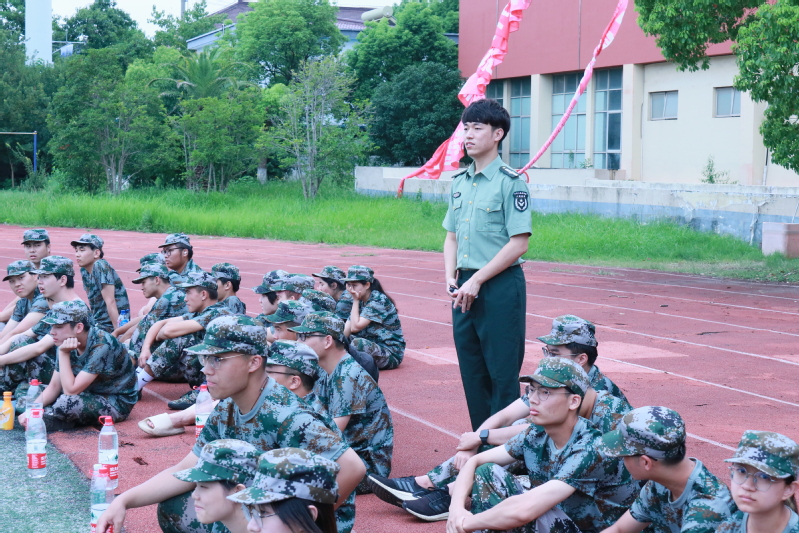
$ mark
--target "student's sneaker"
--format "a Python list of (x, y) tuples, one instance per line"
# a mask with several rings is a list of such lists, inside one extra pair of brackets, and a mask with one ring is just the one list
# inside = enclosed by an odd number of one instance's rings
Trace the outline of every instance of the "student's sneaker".
[(431, 522), (435, 521), (448, 520), (449, 508), (451, 502), (451, 498), (447, 489), (436, 489), (431, 491), (419, 498), (414, 500), (405, 501), (402, 506), (406, 511), (420, 519)]
[(186, 393), (178, 399), (167, 403), (170, 410), (182, 410), (186, 409), (190, 407), (196, 403), (197, 396), (199, 392), (199, 389), (195, 389), (190, 391)]
[(403, 501), (413, 500), (417, 499), (431, 491), (417, 484), (414, 477), (404, 477), (392, 479), (377, 475), (368, 475), (368, 483), (377, 497), (385, 502), (402, 508)]

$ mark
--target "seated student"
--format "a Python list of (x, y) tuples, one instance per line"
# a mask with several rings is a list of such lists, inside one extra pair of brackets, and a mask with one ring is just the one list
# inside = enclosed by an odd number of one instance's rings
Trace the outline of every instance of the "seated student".
[(119, 326), (119, 317), (122, 311), (130, 311), (130, 305), (125, 287), (117, 273), (104, 258), (103, 239), (93, 234), (84, 234), (77, 240), (70, 243), (75, 248), (77, 264), (81, 267), (81, 276), (92, 314), (95, 326), (105, 331), (112, 332)]
[(346, 289), (346, 284), (344, 280), (347, 277), (343, 270), (335, 266), (326, 266), (320, 272), (311, 275), (317, 278), (314, 287), (315, 289), (329, 294), (336, 302), (336, 306), (335, 313), (343, 320), (349, 320), (352, 306), (352, 296)]
[(796, 442), (781, 434), (773, 432), (746, 430), (733, 457), (724, 461), (730, 463), (731, 492), (738, 509), (735, 514), (720, 525), (715, 531), (722, 533), (770, 532), (781, 533), (799, 533), (799, 515), (797, 515), (795, 497), (799, 484), (796, 479), (799, 474), (799, 446)]
[[(33, 272), (35, 268), (32, 262), (26, 260), (11, 262), (7, 268), (7, 276), (2, 279), (8, 282), (13, 293), (18, 297), (13, 307), (13, 311), (5, 327), (0, 334), (0, 344), (13, 335), (22, 333), (37, 323), (49, 309), (46, 300), (40, 296), (38, 288), (38, 276)], [(33, 315), (26, 320), (25, 319), (34, 307), (41, 316)]]
[[(28, 260), (33, 263), (35, 269), (39, 269), (41, 260), (45, 257), (50, 255), (50, 243), (48, 231), (44, 229), (31, 229), (24, 232), (22, 245), (23, 245)], [(9, 321), (14, 312), (18, 297), (15, 297), (0, 313), (0, 331), (6, 332), (4, 326)]]
[[(520, 381), (529, 382), (528, 391), (532, 424), (525, 432), (514, 437), (503, 446), (477, 454), (464, 464), (454, 484), (448, 520), (448, 531), (469, 532), (485, 529), (502, 531), (516, 528), (521, 531), (576, 533), (594, 533), (606, 527), (623, 514), (636, 497), (639, 486), (624, 468), (621, 459), (603, 459), (596, 450), (602, 435), (578, 415), (579, 407), (589, 386), (585, 373), (574, 362), (559, 358), (547, 358), (540, 361), (535, 374), (521, 377)], [(532, 489), (526, 492), (516, 479), (502, 467), (516, 460), (523, 461)], [(470, 494), (472, 514), (466, 510), (465, 504)]]
[[(114, 330), (112, 334), (123, 342), (130, 340), (143, 317), (149, 313), (158, 298), (148, 298), (148, 302), (142, 307), (138, 311), (135, 316), (131, 316), (128, 323)], [(140, 260), (140, 267), (135, 271), (139, 274), (144, 266), (152, 263), (153, 264), (165, 266), (165, 262), (162, 254), (158, 253), (152, 253), (144, 255)]]
[(608, 378), (601, 372), (595, 362), (598, 355), (597, 347), (598, 343), (595, 334), (595, 326), (591, 322), (572, 315), (565, 315), (554, 318), (550, 334), (537, 339), (546, 344), (542, 349), (545, 357), (556, 356), (574, 358), (588, 373), (592, 387), (598, 391), (606, 391), (615, 396), (627, 401), (622, 391)]
[[(136, 383), (134, 367), (123, 345), (107, 332), (90, 325), (90, 310), (82, 301), (67, 301), (56, 303), (43, 321), (51, 326), (50, 334), (59, 350), (55, 370), (49, 383), (36, 401), (45, 407), (43, 417), (48, 432), (96, 424), (99, 416), (111, 416), (115, 422), (126, 420), (137, 400)], [(20, 423), (24, 425), (26, 421), (24, 413), (20, 418)]]
[(279, 301), (276, 312), (263, 318), (274, 328), (274, 340), (296, 340), (296, 333), (289, 329), (300, 325), (307, 314), (313, 310), (310, 305), (293, 300)]
[(340, 468), (338, 464), (312, 452), (297, 448), (283, 448), (264, 453), (259, 459), (257, 473), (251, 487), (227, 498), (242, 505), (245, 517), (249, 519), (248, 530), (253, 533), (284, 532), (325, 533), (339, 533), (333, 511), (334, 505), (339, 497), (337, 478)]
[(345, 333), (357, 350), (365, 352), (373, 357), (379, 369), (392, 369), (398, 367), (404, 357), (405, 341), (396, 307), (391, 297), (386, 294), (378, 280), (374, 277), (372, 269), (359, 265), (350, 266), (346, 280), (347, 291), (353, 296), (353, 306), (347, 322)]
[(241, 280), (239, 269), (230, 263), (218, 263), (212, 266), (211, 274), (216, 277), (217, 283), (217, 289), (220, 303), (228, 307), (233, 314), (246, 315), (246, 305), (236, 295), (239, 289)]
[(341, 468), (337, 478), (340, 489), (339, 504), (344, 503), (365, 473), (363, 463), (337, 432), (326, 427), (321, 418), (292, 393), (269, 378), (263, 365), (266, 343), (265, 330), (249, 317), (238, 315), (221, 316), (209, 324), (202, 344), (189, 348), (189, 352), (199, 356), (211, 396), (221, 401), (211, 414), (192, 451), (176, 465), (118, 496), (98, 521), (98, 532), (113, 524), (115, 531), (121, 531), (127, 509), (159, 503), (159, 524), (165, 533), (179, 532), (210, 531), (207, 527), (194, 526), (194, 508), (186, 505), (192, 486), (176, 479), (170, 474), (194, 466), (203, 447), (209, 442), (222, 438), (241, 439), (264, 451), (285, 447), (301, 447), (337, 462)]
[(315, 312), (335, 312), (336, 306), (336, 302), (328, 293), (313, 289), (307, 289), (302, 292), (301, 298), (298, 301), (305, 303), (312, 307)]
[(192, 496), (197, 520), (203, 524), (213, 524), (225, 527), (229, 533), (247, 533), (248, 520), (244, 516), (241, 505), (226, 498), (251, 486), (257, 470), (258, 457), (264, 453), (245, 441), (231, 439), (220, 439), (208, 443), (202, 449), (194, 467), (173, 473), (174, 478), (195, 484)]
[[(298, 340), (308, 345), (319, 357), (320, 374), (314, 386), (315, 394), (344, 435), (345, 439), (365, 463), (368, 475), (389, 476), (391, 469), (394, 433), (391, 415), (382, 391), (368, 373), (348, 353), (345, 347), (344, 327), (345, 323), (334, 314), (329, 312), (307, 314), (300, 326), (291, 328), (298, 336)], [(365, 478), (357, 489), (359, 494), (372, 492)]]
[(694, 533), (711, 533), (735, 512), (736, 508), (727, 487), (707, 469), (698, 459), (686, 457), (685, 439), (686, 435), (685, 425), (679, 414), (669, 408), (648, 406), (636, 409), (627, 414), (613, 431), (604, 435), (601, 440), (600, 451), (604, 456), (622, 458), (627, 469), (635, 479), (647, 481), (631, 508), (616, 522), (605, 529), (603, 533), (636, 533), (642, 531), (651, 524), (658, 531), (682, 531)]
[(189, 237), (183, 233), (175, 233), (167, 236), (164, 244), (159, 246), (162, 250), (166, 266), (169, 270), (170, 280), (175, 287), (180, 283), (187, 281), (189, 273), (199, 273), (204, 271), (193, 262), (193, 247), (191, 246)]

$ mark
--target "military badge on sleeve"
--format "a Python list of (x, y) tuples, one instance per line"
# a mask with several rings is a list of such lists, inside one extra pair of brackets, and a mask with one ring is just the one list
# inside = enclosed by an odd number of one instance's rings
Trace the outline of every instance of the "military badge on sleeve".
[(528, 192), (524, 191), (518, 191), (513, 193), (514, 199), (514, 206), (518, 211), (523, 212), (528, 208), (529, 204), (529, 197)]

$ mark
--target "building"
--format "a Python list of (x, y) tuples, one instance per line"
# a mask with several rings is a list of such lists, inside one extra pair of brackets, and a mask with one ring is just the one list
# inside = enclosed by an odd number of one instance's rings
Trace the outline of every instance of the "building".
[[(710, 67), (707, 71), (682, 72), (664, 59), (652, 38), (646, 36), (637, 24), (637, 15), (631, 2), (619, 32), (611, 46), (602, 52), (597, 62), (594, 77), (566, 125), (547, 153), (535, 165), (540, 168), (589, 167), (620, 170), (616, 178), (647, 182), (698, 183), (711, 156), (718, 171), (728, 172), (727, 179), (745, 185), (797, 186), (799, 175), (771, 162), (758, 130), (765, 107), (732, 87), (737, 68), (729, 43), (709, 47)], [(503, 159), (516, 169), (524, 166), (547, 139), (572, 97), (588, 61), (614, 11), (616, 0), (535, 0), (526, 11), (519, 30), (511, 34), (508, 53), (488, 88), (488, 96), (502, 101), (512, 116), (511, 131), (502, 148)], [(460, 35), (465, 36), (459, 44), (459, 67), (464, 74), (473, 73), (490, 44), (504, 1), (460, 0)]]

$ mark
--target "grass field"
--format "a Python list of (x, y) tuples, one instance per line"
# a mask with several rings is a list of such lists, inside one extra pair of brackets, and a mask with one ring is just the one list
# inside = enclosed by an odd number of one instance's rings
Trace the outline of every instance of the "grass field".
[[(127, 192), (117, 197), (0, 191), (0, 221), (11, 224), (135, 230), (167, 233), (180, 231), (193, 234), (259, 238), (441, 251), (444, 234), (441, 224), (446, 210), (446, 204), (424, 202), (414, 198), (368, 197), (330, 186), (324, 188), (316, 200), (303, 200), (299, 184), (274, 182), (265, 186), (251, 185), (233, 188), (227, 193), (192, 193), (187, 191), (157, 189)], [(577, 214), (543, 215), (533, 213), (533, 234), (527, 259), (591, 265), (645, 268), (757, 280), (786, 282), (799, 281), (799, 261), (777, 256), (764, 257), (759, 250), (732, 237), (698, 232), (668, 222), (643, 224), (632, 221)]]

